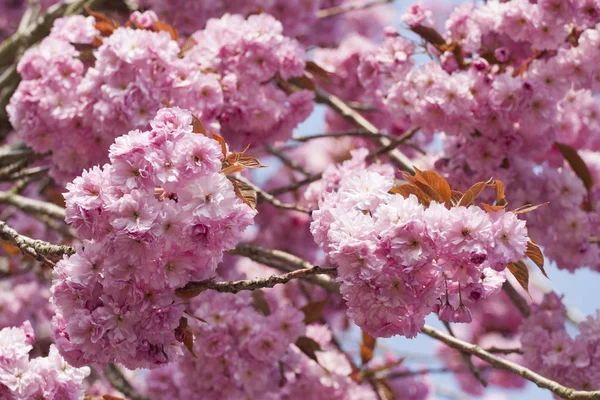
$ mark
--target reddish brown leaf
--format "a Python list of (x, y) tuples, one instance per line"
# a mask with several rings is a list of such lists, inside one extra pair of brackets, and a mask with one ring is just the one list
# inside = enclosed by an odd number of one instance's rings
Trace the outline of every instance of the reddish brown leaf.
[(514, 263), (508, 263), (507, 266), (508, 269), (516, 279), (523, 289), (529, 294), (528, 286), (529, 280), (529, 272), (527, 267), (525, 263), (521, 260)]
[(289, 81), (295, 85), (301, 88), (306, 89), (311, 91), (315, 91), (316, 87), (315, 83), (306, 75), (303, 75), (303, 76), (295, 78), (290, 79)]
[(362, 334), (362, 342), (360, 346), (361, 361), (363, 365), (367, 363), (372, 359), (374, 355), (374, 351), (376, 343), (376, 338), (374, 338), (367, 333), (363, 331)]
[(593, 178), (587, 166), (584, 161), (577, 152), (577, 150), (570, 146), (556, 142), (555, 141), (554, 146), (558, 149), (569, 164), (575, 173), (584, 184), (588, 191), (592, 188), (594, 183)]
[(177, 55), (181, 58), (183, 58), (186, 53), (194, 47), (197, 43), (194, 38), (190, 36), (186, 40), (181, 47), (180, 53)]
[(116, 27), (112, 21), (97, 21), (95, 25), (95, 28), (99, 31), (102, 36), (106, 37), (111, 35), (116, 28)]
[(168, 32), (171, 37), (172, 40), (177, 40), (178, 36), (176, 29), (172, 26), (162, 21), (155, 21), (154, 24), (154, 30), (158, 32), (163, 31)]
[(305, 67), (306, 71), (319, 78), (325, 81), (330, 82), (331, 82), (331, 78), (334, 74), (326, 70), (314, 62), (312, 61), (307, 61)]
[(85, 6), (84, 5), (84, 9), (89, 15), (94, 17), (97, 23), (99, 21), (112, 22), (110, 18), (105, 14), (100, 12), (92, 11), (89, 7)]
[(436, 172), (427, 170), (428, 171), (419, 171), (422, 177), (425, 181), (435, 192), (439, 194), (445, 204), (450, 204), (452, 193), (450, 186), (446, 180), (438, 174)]
[(193, 298), (197, 296), (202, 292), (205, 290), (203, 289), (200, 289), (192, 291), (185, 290), (187, 291), (175, 291), (175, 295), (180, 298), (185, 299), (189, 299)]
[(257, 194), (255, 190), (250, 186), (244, 183), (229, 177), (228, 177), (234, 186), (234, 190), (238, 198), (239, 198), (245, 203), (249, 206), (254, 209), (256, 208), (257, 200)]
[(314, 302), (309, 303), (300, 309), (305, 314), (304, 323), (307, 325), (313, 322), (320, 321), (322, 316), (323, 311), (327, 303), (327, 299), (322, 301)]
[(227, 145), (223, 137), (218, 134), (214, 133), (212, 133), (212, 138), (218, 142), (220, 144), (222, 153), (225, 158), (227, 155)]
[(199, 118), (192, 114), (192, 125), (193, 129), (192, 132), (195, 133), (199, 133), (207, 137), (208, 133), (207, 131), (202, 123)]
[(457, 206), (460, 200), (463, 196), (463, 193), (459, 191), (453, 190), (452, 191), (452, 195), (451, 199), (452, 203), (453, 206)]
[(229, 166), (223, 168), (221, 172), (226, 175), (232, 174), (243, 171), (244, 168), (240, 165), (237, 164)]
[(239, 158), (236, 163), (246, 168), (266, 168), (266, 166), (261, 164), (259, 160), (255, 157), (249, 156), (245, 156)]
[(543, 206), (546, 206), (550, 202), (547, 202), (533, 206), (531, 204), (527, 204), (516, 209), (512, 211), (515, 214), (521, 214), (533, 211)]
[(432, 28), (420, 25), (415, 27), (411, 27), (411, 30), (416, 33), (428, 42), (436, 46), (440, 46), (446, 44), (445, 40), (442, 35)]
[(197, 316), (196, 316), (190, 312), (186, 310), (184, 313), (197, 320), (200, 322), (202, 322), (208, 324), (208, 323), (209, 322), (204, 319)]
[(412, 184), (402, 184), (404, 185), (397, 186), (388, 191), (393, 194), (401, 194), (404, 198), (408, 198), (411, 194), (415, 195), (421, 204), (428, 206), (432, 199), (420, 189), (416, 186)]
[(539, 247), (533, 240), (529, 240), (527, 243), (526, 255), (538, 266), (544, 276), (547, 278), (549, 278), (544, 269), (544, 258), (542, 253)]
[[(103, 400), (125, 400), (125, 399), (120, 397), (114, 396), (108, 394), (104, 394), (102, 397)], [(85, 398), (83, 399), (85, 400)]]
[(99, 36), (95, 36), (93, 40), (90, 44), (91, 46), (96, 48), (100, 47), (103, 43), (103, 41), (101, 37)]
[(500, 206), (490, 205), (485, 203), (481, 203), (481, 205), (484, 210), (489, 213), (501, 210), (505, 208), (505, 206)]
[(506, 206), (507, 202), (505, 197), (505, 193), (504, 186), (503, 182), (499, 180), (495, 180), (494, 182), (496, 197), (496, 205), (501, 206)]
[(493, 180), (489, 180), (486, 182), (479, 182), (475, 184), (470, 188), (465, 193), (458, 203), (458, 206), (463, 206), (467, 207), (472, 204), (478, 195), (489, 185), (493, 183)]
[(262, 290), (254, 290), (251, 295), (253, 300), (253, 305), (255, 309), (263, 314), (263, 315), (268, 316), (271, 314), (271, 311), (268, 303), (265, 298), (264, 293)]
[(0, 247), (6, 252), (8, 256), (12, 256), (13, 257), (19, 254), (20, 253), (20, 249), (16, 246), (10, 243), (4, 242), (0, 242)]
[(177, 340), (183, 343), (190, 353), (196, 358), (197, 358), (193, 350), (194, 337), (193, 333), (188, 325), (188, 321), (185, 317), (181, 317), (179, 322), (179, 326), (175, 329), (175, 336)]
[(320, 346), (317, 342), (310, 338), (305, 336), (301, 336), (303, 337), (299, 337), (295, 344), (300, 350), (310, 358), (317, 362), (319, 361), (316, 356), (316, 352), (321, 350)]

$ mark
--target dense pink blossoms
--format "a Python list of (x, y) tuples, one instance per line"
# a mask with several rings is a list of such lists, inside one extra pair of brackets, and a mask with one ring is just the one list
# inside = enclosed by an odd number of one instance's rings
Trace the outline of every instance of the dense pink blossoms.
[(90, 373), (90, 369), (86, 367), (78, 368), (71, 367), (61, 356), (55, 346), (51, 345), (48, 356), (30, 359), (29, 354), (36, 340), (31, 324), (27, 321), (20, 327), (5, 328), (0, 331), (0, 398), (8, 400), (52, 399), (71, 400), (79, 400), (83, 398), (83, 389), (82, 382)]
[(255, 212), (238, 198), (231, 183), (221, 171), (221, 148), (216, 141), (202, 135), (192, 133), (192, 114), (178, 108), (166, 108), (159, 111), (149, 131), (133, 131), (116, 139), (109, 152), (111, 163), (90, 169), (66, 187), (67, 220), (76, 230), (83, 243), (74, 255), (58, 263), (55, 269), (57, 278), (52, 287), (52, 300), (58, 309), (54, 324), (57, 345), (68, 360), (75, 365), (119, 362), (130, 368), (151, 367), (169, 362), (183, 353), (174, 333), (185, 306), (173, 292), (193, 280), (202, 280), (212, 277), (224, 251), (235, 247), (245, 228), (252, 223)]
[(286, 79), (302, 75), (304, 68), (304, 51), (296, 41), (282, 36), (282, 24), (267, 14), (250, 16), (247, 20), (235, 14), (208, 21), (207, 28), (192, 35), (197, 44), (183, 56), (179, 44), (166, 32), (150, 31), (155, 14), (148, 13), (131, 15), (138, 25), (147, 25), (149, 29), (118, 28), (108, 37), (103, 37), (101, 46), (91, 54), (83, 53), (75, 46), (94, 43), (100, 33), (94, 28), (94, 17), (75, 16), (56, 20), (50, 35), (37, 46), (27, 51), (19, 63), (18, 70), (23, 79), (11, 100), (8, 111), (12, 125), (24, 141), (38, 153), (52, 152), (52, 176), (63, 183), (80, 174), (83, 169), (106, 161), (106, 151), (114, 139), (132, 129), (146, 129), (152, 117), (167, 99), (171, 104), (192, 110), (211, 130), (223, 132), (233, 149), (241, 150), (247, 145), (265, 141), (286, 140), (297, 124), (307, 118), (312, 110), (312, 93), (308, 91), (285, 94), (272, 80), (277, 76)]
[(531, 316), (525, 320), (521, 327), (521, 342), (524, 353), (523, 357), (526, 365), (545, 376), (571, 388), (590, 391), (600, 389), (600, 365), (598, 357), (598, 350), (600, 343), (600, 314), (595, 317), (588, 316), (586, 320), (578, 325), (579, 333), (575, 338), (569, 334), (565, 326), (565, 314), (566, 310), (560, 298), (554, 293), (545, 294), (543, 301), (538, 305), (533, 305)]
[[(528, 237), (524, 221), (519, 220), (515, 214), (502, 210), (489, 213), (476, 206), (449, 208), (434, 201), (426, 209), (413, 194), (408, 198), (388, 193), (394, 185), (393, 177), (360, 167), (342, 177), (336, 191), (325, 194), (313, 216), (311, 230), (315, 239), (338, 269), (338, 279), (342, 284), (341, 291), (349, 307), (348, 314), (362, 329), (376, 337), (387, 337), (398, 334), (413, 338), (423, 325), (425, 316), (435, 309), (443, 321), (471, 322), (471, 313), (462, 300), (463, 296), (479, 300), (495, 292), (505, 279), (503, 271), (508, 263), (517, 261), (524, 257)], [(348, 165), (362, 165), (354, 159), (343, 164), (340, 171), (349, 170)], [(449, 302), (448, 293), (460, 295), (457, 303)], [(355, 157), (360, 161), (362, 153), (355, 153)]]

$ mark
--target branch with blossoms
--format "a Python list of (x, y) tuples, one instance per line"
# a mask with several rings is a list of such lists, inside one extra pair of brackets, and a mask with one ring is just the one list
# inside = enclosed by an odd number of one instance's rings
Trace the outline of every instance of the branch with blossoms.
[(281, 275), (272, 275), (267, 278), (259, 278), (248, 280), (221, 282), (217, 282), (213, 279), (197, 282), (190, 282), (184, 287), (176, 290), (177, 295), (187, 298), (195, 296), (206, 290), (213, 290), (222, 293), (237, 293), (241, 291), (251, 291), (266, 288), (271, 288), (279, 284), (285, 284), (294, 279), (304, 279), (321, 274), (333, 276), (337, 275), (337, 268), (325, 268), (317, 266), (308, 268), (300, 269)]

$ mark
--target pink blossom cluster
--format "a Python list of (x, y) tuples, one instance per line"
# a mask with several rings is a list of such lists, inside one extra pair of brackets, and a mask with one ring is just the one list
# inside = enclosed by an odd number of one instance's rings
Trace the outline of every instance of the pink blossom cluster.
[[(435, 309), (443, 321), (471, 322), (471, 313), (462, 300), (463, 296), (479, 300), (495, 292), (505, 279), (504, 273), (507, 263), (517, 261), (524, 257), (528, 238), (525, 223), (514, 214), (503, 210), (489, 213), (476, 206), (449, 208), (434, 201), (426, 209), (413, 194), (408, 199), (388, 192), (395, 186), (393, 177), (365, 169), (358, 169), (342, 178), (336, 191), (325, 194), (319, 203), (319, 209), (313, 212), (312, 232), (315, 240), (334, 264), (338, 266), (338, 280), (341, 284), (341, 292), (347, 302), (349, 315), (363, 330), (376, 337), (387, 337), (398, 334), (413, 338), (423, 325), (425, 317)], [(452, 305), (447, 293), (459, 294), (458, 304)]]
[(47, 324), (51, 318), (52, 310), (48, 301), (50, 296), (49, 286), (39, 281), (37, 277), (32, 273), (25, 273), (0, 280), (0, 328), (17, 326), (28, 320), (36, 321), (42, 324)]
[(600, 389), (600, 366), (597, 355), (600, 344), (598, 333), (600, 326), (600, 314), (595, 317), (588, 316), (586, 320), (578, 325), (579, 333), (575, 338), (569, 334), (565, 326), (565, 316), (566, 310), (561, 298), (554, 293), (547, 293), (541, 303), (532, 306), (530, 315), (521, 326), (521, 341), (524, 360), (527, 366), (546, 377), (569, 387), (576, 389), (591, 391)]
[(165, 20), (177, 27), (183, 34), (190, 34), (199, 29), (203, 29), (210, 18), (218, 18), (227, 13), (238, 14), (246, 16), (259, 13), (270, 14), (283, 24), (285, 36), (298, 38), (304, 45), (330, 45), (338, 41), (345, 32), (352, 30), (367, 34), (378, 35), (378, 20), (385, 20), (389, 18), (389, 14), (385, 15), (380, 10), (385, 7), (376, 7), (372, 10), (344, 13), (324, 18), (318, 18), (318, 11), (356, 2), (355, 0), (309, 0), (301, 2), (292, 2), (284, 0), (216, 0), (208, 2), (201, 2), (190, 0), (179, 0), (168, 3), (158, 0), (137, 0), (140, 5), (156, 12), (160, 18)]
[(0, 330), (0, 398), (8, 400), (52, 399), (79, 400), (83, 399), (83, 381), (90, 373), (89, 367), (74, 368), (67, 363), (59, 353), (55, 346), (51, 344), (48, 356), (30, 359), (29, 354), (36, 340), (31, 324), (27, 320), (21, 327), (8, 327)]
[(224, 251), (235, 247), (246, 227), (252, 223), (255, 212), (237, 197), (231, 182), (222, 174), (221, 147), (217, 141), (193, 132), (192, 113), (173, 106), (159, 110), (148, 131), (135, 130), (116, 139), (109, 152), (110, 163), (86, 171), (66, 187), (66, 219), (76, 230), (79, 238), (84, 241), (75, 254), (59, 262), (56, 267), (52, 301), (57, 306), (57, 314), (53, 321), (57, 346), (72, 365), (120, 363), (130, 368), (153, 367), (173, 360), (182, 353), (182, 346), (174, 334), (185, 307), (174, 291), (191, 281), (207, 279), (213, 276)]
[(267, 14), (252, 15), (245, 20), (242, 16), (225, 14), (219, 19), (210, 19), (204, 30), (198, 31), (191, 36), (197, 44), (183, 58), (195, 69), (210, 71), (209, 75), (217, 78), (221, 88), (217, 91), (208, 89), (200, 94), (208, 100), (221, 95), (222, 110), (219, 116), (222, 133), (234, 149), (242, 150), (247, 144), (258, 144), (288, 139), (296, 125), (308, 117), (312, 111), (313, 92), (305, 90), (289, 94), (278, 88), (274, 81), (280, 78), (284, 80), (303, 75), (305, 61), (305, 53), (296, 40), (284, 37), (281, 23)]
[(132, 14), (131, 21), (148, 29), (116, 28), (110, 36), (101, 38), (102, 44), (92, 53), (92, 45), (99, 41), (93, 17), (76, 16), (57, 20), (50, 35), (38, 46), (27, 51), (17, 67), (22, 80), (7, 109), (11, 123), (21, 138), (38, 153), (52, 152), (52, 176), (60, 182), (67, 182), (81, 173), (82, 169), (105, 161), (108, 148), (114, 139), (132, 129), (146, 129), (151, 119), (166, 100), (170, 103), (191, 110), (213, 131), (221, 130), (228, 139), (232, 148), (240, 150), (252, 143), (287, 139), (296, 125), (308, 117), (312, 109), (312, 93), (308, 91), (287, 94), (272, 81), (277, 77), (287, 79), (302, 75), (304, 68), (304, 51), (296, 41), (283, 36), (281, 23), (266, 14), (250, 16), (247, 20), (237, 15), (226, 15), (219, 19), (210, 20), (206, 29), (195, 33), (196, 45), (184, 55), (180, 46), (167, 32), (152, 31), (157, 16), (151, 12)]
[(253, 306), (253, 296), (248, 292), (233, 294), (208, 291), (192, 299), (187, 309), (194, 316), (204, 319), (205, 322), (190, 318), (189, 323), (195, 337), (193, 349), (196, 357), (188, 354), (176, 362), (152, 371), (147, 378), (148, 393), (151, 398), (160, 399), (167, 397), (173, 399), (186, 399), (195, 398), (201, 392), (204, 399), (222, 399), (267, 398), (269, 393), (280, 390), (280, 363), (294, 342), (305, 333), (304, 314), (298, 310), (288, 305), (279, 305), (275, 302), (268, 302), (267, 316)]
[[(600, 33), (593, 25), (600, 20), (599, 5), (590, 1), (542, 1), (533, 3), (526, 1), (492, 2), (475, 6), (469, 2), (455, 9), (447, 21), (446, 32), (437, 37), (427, 30), (422, 35), (434, 60), (414, 66), (410, 60), (411, 52), (404, 50), (394, 53), (409, 57), (405, 63), (373, 63), (372, 60), (386, 60), (384, 46), (371, 55), (357, 50), (351, 63), (337, 62), (338, 68), (333, 73), (349, 82), (348, 99), (364, 91), (378, 111), (365, 114), (381, 128), (393, 132), (399, 128), (418, 127), (422, 136), (416, 138), (417, 144), (430, 145), (427, 158), (413, 157), (418, 165), (428, 165), (444, 175), (458, 190), (466, 190), (473, 182), (486, 180), (491, 176), (506, 183), (508, 196), (515, 206), (551, 202), (539, 215), (527, 216), (532, 235), (560, 267), (571, 270), (585, 266), (596, 268), (600, 249), (591, 242), (593, 229), (599, 218), (592, 190), (586, 190), (556, 147), (555, 142), (567, 145), (579, 152), (598, 151), (596, 129), (599, 104), (595, 98), (600, 70), (594, 59), (598, 57)], [(403, 19), (412, 29), (420, 33), (433, 24), (427, 9), (416, 5), (409, 8)], [(329, 130), (348, 129), (347, 125), (329, 116)], [(376, 115), (387, 115), (387, 122), (378, 120)], [(352, 58), (343, 56), (340, 46), (341, 60)], [(323, 62), (329, 68), (326, 56)]]

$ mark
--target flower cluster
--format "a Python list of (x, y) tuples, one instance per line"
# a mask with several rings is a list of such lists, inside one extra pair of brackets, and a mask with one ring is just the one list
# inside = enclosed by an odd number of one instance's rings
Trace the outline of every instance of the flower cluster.
[(89, 367), (75, 368), (66, 363), (55, 346), (51, 345), (48, 357), (29, 358), (29, 354), (36, 340), (31, 324), (27, 321), (20, 327), (13, 327), (0, 330), (0, 397), (7, 400), (50, 399), (79, 400), (83, 398), (83, 381), (90, 373)]
[(57, 308), (54, 326), (57, 345), (68, 360), (75, 365), (119, 362), (130, 368), (155, 366), (166, 363), (182, 353), (182, 347), (174, 334), (185, 306), (175, 296), (174, 291), (193, 280), (202, 280), (212, 277), (224, 251), (234, 247), (244, 231), (252, 222), (255, 212), (237, 197), (231, 182), (221, 172), (223, 154), (218, 142), (200, 134), (193, 133), (193, 116), (189, 112), (174, 107), (161, 109), (153, 120), (149, 131), (133, 131), (116, 139), (109, 152), (111, 163), (86, 171), (67, 186), (68, 191), (65, 195), (67, 220), (77, 231), (78, 237), (85, 241), (76, 254), (59, 262), (55, 269), (57, 278), (52, 287), (53, 301)]
[(191, 35), (197, 44), (185, 54), (184, 60), (189, 62), (195, 69), (211, 71), (210, 76), (218, 77), (221, 89), (200, 91), (199, 95), (207, 99), (222, 96), (223, 107), (219, 117), (221, 124), (221, 131), (233, 148), (241, 150), (248, 144), (266, 143), (289, 138), (294, 127), (309, 116), (312, 110), (313, 93), (305, 90), (289, 94), (278, 88), (273, 80), (302, 76), (304, 68), (304, 51), (295, 40), (284, 37), (281, 23), (267, 14), (253, 15), (246, 20), (241, 16), (227, 14), (218, 19), (212, 19), (208, 21), (205, 29)]
[(568, 333), (565, 324), (565, 316), (566, 310), (561, 298), (554, 293), (547, 293), (541, 303), (532, 306), (530, 315), (521, 326), (521, 339), (523, 354), (526, 365), (545, 376), (569, 387), (582, 390), (598, 390), (600, 379), (600, 366), (598, 362), (597, 351), (599, 344), (598, 331), (600, 327), (600, 314), (595, 318), (588, 316), (586, 320), (578, 325), (580, 333), (574, 338)]
[[(315, 239), (333, 263), (338, 266), (338, 279), (349, 308), (348, 314), (363, 330), (376, 337), (388, 337), (398, 333), (413, 338), (424, 324), (424, 318), (435, 308), (442, 320), (458, 322), (471, 322), (470, 310), (463, 304), (462, 295), (477, 300), (484, 298), (498, 289), (504, 280), (503, 272), (509, 262), (515, 262), (524, 257), (528, 240), (525, 222), (518, 219), (514, 213), (502, 210), (487, 212), (477, 206), (448, 208), (443, 202), (429, 201), (427, 207), (420, 203), (414, 193), (407, 197), (389, 192), (394, 186), (394, 178), (366, 169), (359, 169), (341, 179), (337, 191), (325, 194), (313, 216), (311, 230)], [(459, 302), (456, 307), (450, 304), (448, 293), (458, 293)], [(423, 174), (419, 172), (415, 179), (426, 179), (431, 173)]]
[(288, 305), (280, 305), (275, 302), (267, 302), (267, 316), (253, 306), (253, 296), (248, 292), (233, 294), (213, 292), (204, 292), (191, 300), (188, 310), (191, 315), (204, 319), (205, 323), (195, 319), (190, 319), (190, 326), (195, 337), (193, 348), (196, 358), (189, 354), (174, 363), (152, 371), (147, 379), (149, 395), (153, 398), (189, 399), (195, 397), (200, 392), (205, 399), (223, 399), (266, 398), (267, 393), (279, 390), (279, 363), (289, 350), (289, 346), (305, 333), (304, 316), (302, 312)]
[(49, 286), (40, 282), (33, 273), (28, 273), (4, 279), (0, 281), (0, 315), (0, 328), (17, 326), (28, 320), (34, 320), (47, 323), (50, 319), (52, 314), (48, 300), (50, 296)]
[(304, 51), (296, 41), (282, 36), (282, 25), (269, 15), (252, 15), (247, 20), (237, 15), (226, 15), (219, 19), (210, 20), (205, 30), (196, 32), (193, 37), (198, 43), (185, 53), (170, 34), (155, 27), (156, 15), (151, 12), (131, 14), (132, 25), (141, 28), (119, 27), (100, 39), (93, 17), (76, 16), (57, 20), (50, 35), (37, 46), (27, 51), (19, 63), (18, 70), (23, 79), (7, 108), (11, 123), (22, 139), (38, 153), (52, 152), (52, 176), (60, 182), (67, 182), (81, 173), (82, 169), (105, 161), (108, 148), (114, 139), (132, 129), (146, 129), (152, 117), (166, 102), (191, 110), (212, 130), (221, 130), (233, 148), (241, 150), (250, 143), (287, 139), (296, 125), (308, 117), (312, 109), (312, 92), (304, 91), (288, 94), (277, 87), (274, 78), (288, 79), (302, 75), (304, 68)]
[(350, 1), (346, 0), (308, 0), (300, 3), (283, 0), (221, 0), (206, 2), (201, 2), (190, 0), (178, 0), (168, 3), (158, 0), (137, 0), (140, 5), (157, 13), (163, 19), (176, 26), (183, 33), (190, 34), (197, 30), (202, 29), (210, 18), (217, 18), (227, 13), (238, 14), (246, 16), (263, 12), (271, 15), (281, 22), (286, 36), (298, 38), (304, 45), (330, 45), (338, 41), (345, 32), (351, 30), (363, 33), (376, 35), (380, 32), (373, 32), (381, 27), (377, 20), (385, 20), (390, 16), (379, 11), (386, 7), (375, 7), (376, 12), (363, 11), (334, 15), (324, 18), (317, 17), (319, 10), (334, 8)]

